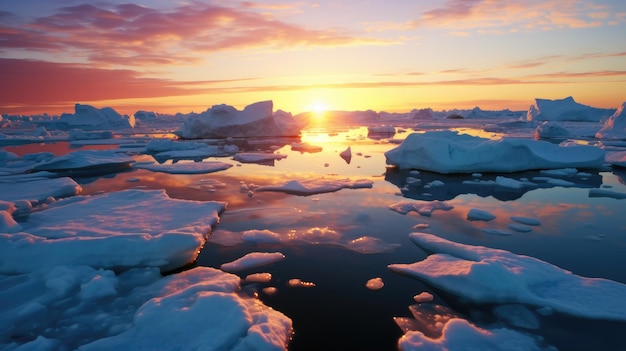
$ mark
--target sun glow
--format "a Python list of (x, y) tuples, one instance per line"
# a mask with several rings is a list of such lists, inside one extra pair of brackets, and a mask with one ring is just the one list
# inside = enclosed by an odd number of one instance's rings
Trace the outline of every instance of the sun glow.
[(327, 107), (323, 102), (317, 101), (311, 105), (311, 112), (312, 110), (314, 116), (319, 120), (323, 119), (326, 111), (327, 111)]

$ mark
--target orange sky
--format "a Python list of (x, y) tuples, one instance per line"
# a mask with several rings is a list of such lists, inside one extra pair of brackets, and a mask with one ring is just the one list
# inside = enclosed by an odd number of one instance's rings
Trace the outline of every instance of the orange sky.
[(526, 110), (536, 97), (554, 99), (572, 96), (581, 103), (598, 107), (618, 107), (626, 98), (626, 2), (619, 0), (587, 1), (494, 1), (486, 0), (406, 1), (201, 1), (175, 2), (160, 0), (129, 3), (115, 0), (95, 3), (78, 0), (57, 1), (27, 0), (5, 4), (0, 12), (0, 113), (20, 113), (24, 114), (72, 112), (74, 103), (85, 103), (100, 107), (109, 106), (129, 115), (140, 109), (167, 113), (201, 111), (222, 102), (240, 108), (257, 101), (273, 99), (275, 108), (297, 113), (318, 108), (338, 110), (367, 110), (403, 112), (416, 108), (450, 109), (455, 108), (511, 109)]

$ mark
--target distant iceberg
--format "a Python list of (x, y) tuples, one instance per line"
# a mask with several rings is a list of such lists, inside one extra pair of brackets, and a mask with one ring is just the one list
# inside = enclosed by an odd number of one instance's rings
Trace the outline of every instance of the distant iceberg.
[(577, 103), (571, 96), (563, 99), (554, 100), (535, 98), (535, 105), (532, 105), (527, 113), (527, 120), (544, 121), (575, 121), (600, 122), (612, 115), (616, 111), (612, 109), (597, 108)]
[(604, 125), (596, 134), (596, 138), (603, 139), (626, 139), (626, 102), (624, 102), (620, 108), (606, 121)]
[(604, 162), (605, 152), (597, 147), (584, 145), (562, 146), (543, 141), (509, 138), (494, 140), (481, 138), (449, 131), (433, 131), (421, 134), (415, 133), (408, 136), (402, 144), (395, 148), (386, 152), (387, 164), (397, 166), (402, 169), (417, 169), (447, 174), (452, 173), (497, 172), (513, 172), (538, 169), (579, 168), (600, 168)]
[(89, 105), (75, 104), (75, 113), (71, 114), (66, 113), (62, 114), (58, 120), (43, 124), (47, 127), (52, 125), (58, 129), (66, 130), (71, 129), (96, 130), (113, 130), (130, 128), (134, 128), (135, 124), (135, 119), (133, 116), (121, 115), (112, 108), (106, 107), (99, 109)]
[(189, 139), (238, 137), (259, 137), (294, 136), (299, 135), (302, 125), (289, 113), (280, 110), (273, 114), (273, 101), (262, 101), (247, 106), (241, 111), (229, 105), (216, 105), (204, 112), (190, 116), (184, 121), (183, 126), (175, 133), (181, 137)]

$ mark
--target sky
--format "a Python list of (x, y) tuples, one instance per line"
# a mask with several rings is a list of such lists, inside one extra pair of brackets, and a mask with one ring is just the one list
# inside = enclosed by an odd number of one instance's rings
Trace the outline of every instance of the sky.
[(131, 114), (138, 110), (172, 113), (200, 112), (219, 103), (241, 108), (256, 101), (273, 100), (275, 109), (296, 113), (314, 110), (365, 110), (407, 112), (415, 108), (451, 109), (467, 108), (527, 110), (536, 98), (559, 99), (571, 96), (580, 103), (596, 107), (617, 108), (626, 100), (626, 1), (534, 0), (397, 0), (381, 1), (331, 0), (303, 1), (262, 0), (240, 1), (172, 1), (0, 0), (0, 113), (28, 114), (73, 112), (75, 103), (112, 107), (121, 113)]

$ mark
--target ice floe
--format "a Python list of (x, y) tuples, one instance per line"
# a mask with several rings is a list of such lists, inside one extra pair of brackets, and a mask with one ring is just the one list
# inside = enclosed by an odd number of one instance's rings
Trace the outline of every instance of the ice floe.
[(565, 147), (542, 141), (523, 139), (506, 138), (497, 140), (492, 140), (449, 131), (434, 131), (421, 134), (417, 133), (410, 134), (401, 145), (385, 153), (387, 164), (397, 166), (402, 169), (413, 169), (426, 170), (441, 173), (507, 172), (513, 172), (537, 169), (548, 169), (574, 167), (585, 168), (600, 168), (604, 162), (605, 152), (597, 147), (584, 145), (569, 146)]
[(365, 179), (361, 179), (353, 181), (349, 179), (313, 179), (293, 180), (277, 185), (271, 185), (261, 186), (256, 189), (258, 192), (269, 191), (282, 192), (290, 194), (305, 196), (310, 195), (323, 193), (334, 192), (345, 188), (350, 189), (372, 188), (373, 182)]
[(485, 221), (487, 222), (492, 220), (496, 218), (496, 216), (489, 212), (488, 211), (474, 208), (473, 208), (469, 210), (467, 215), (467, 219), (471, 221)]
[(530, 226), (539, 226), (541, 223), (539, 219), (529, 217), (515, 216), (511, 216), (510, 219), (521, 224), (527, 225)]
[(620, 151), (616, 152), (608, 152), (605, 158), (606, 162), (614, 166), (621, 167), (626, 167), (626, 151)]
[(423, 216), (431, 216), (433, 211), (438, 210), (448, 211), (454, 208), (453, 206), (445, 202), (439, 201), (402, 201), (388, 206), (388, 208), (392, 210), (401, 214), (406, 214), (412, 211), (416, 212)]
[(604, 197), (616, 199), (626, 199), (626, 193), (607, 190), (605, 189), (590, 189), (589, 192), (589, 197)]
[(324, 149), (320, 146), (311, 144), (312, 143), (304, 142), (300, 142), (298, 143), (294, 143), (290, 144), (292, 150), (294, 151), (298, 151), (302, 153), (306, 152), (309, 153), (315, 153), (320, 152)]
[(93, 175), (111, 173), (131, 168), (131, 165), (136, 161), (132, 158), (109, 150), (79, 150), (37, 164), (32, 167), (32, 171), (45, 171), (63, 174), (80, 175)]
[(384, 287), (384, 283), (382, 279), (383, 278), (377, 277), (376, 278), (372, 278), (370, 279), (366, 282), (366, 286), (369, 290), (373, 290), (373, 291), (382, 289)]
[(425, 260), (410, 264), (394, 264), (387, 266), (393, 271), (414, 277), (472, 303), (499, 304), (519, 303), (537, 307), (548, 307), (558, 312), (583, 318), (626, 321), (626, 303), (623, 298), (626, 294), (626, 285), (606, 279), (582, 277), (535, 258), (516, 254), (503, 250), (460, 244), (429, 234), (416, 232), (410, 234), (410, 238), (414, 243), (428, 252), (433, 252)]
[(21, 223), (23, 231), (11, 234), (0, 234), (0, 272), (7, 274), (31, 272), (61, 265), (86, 265), (97, 268), (116, 269), (138, 267), (158, 267), (164, 270), (170, 270), (194, 261), (208, 234), (219, 219), (218, 215), (225, 207), (225, 203), (170, 199), (164, 190), (125, 190), (123, 191), (90, 196), (76, 196), (55, 202), (42, 211), (32, 213), (25, 222)]
[(67, 177), (63, 177), (46, 179), (29, 179), (27, 176), (24, 181), (14, 182), (4, 182), (0, 181), (0, 200), (12, 202), (27, 201), (35, 205), (45, 202), (50, 198), (57, 199), (77, 195), (81, 193), (82, 187), (71, 178)]
[(149, 170), (155, 172), (160, 172), (174, 174), (203, 174), (217, 172), (229, 169), (233, 166), (232, 164), (218, 161), (207, 161), (205, 162), (187, 162), (183, 163), (181, 162), (170, 164), (146, 163), (147, 162), (135, 163), (134, 168)]

